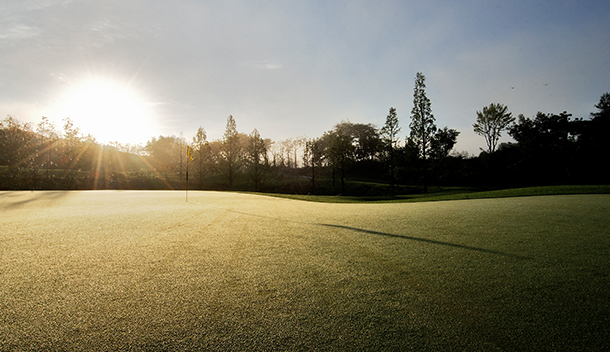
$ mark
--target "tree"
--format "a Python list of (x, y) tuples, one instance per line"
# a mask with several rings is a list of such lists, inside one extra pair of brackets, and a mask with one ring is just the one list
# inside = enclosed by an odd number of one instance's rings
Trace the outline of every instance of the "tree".
[(221, 152), (224, 160), (228, 179), (229, 181), (229, 187), (233, 186), (235, 174), (239, 166), (239, 159), (241, 146), (240, 143), (240, 137), (236, 127), (236, 122), (232, 115), (229, 115), (227, 119), (226, 128), (223, 137)]
[(410, 133), (410, 144), (415, 147), (418, 155), (422, 162), (422, 179), (424, 187), (424, 192), (427, 192), (426, 176), (427, 170), (427, 160), (430, 155), (431, 144), (432, 138), (437, 129), (435, 125), (435, 119), (432, 113), (430, 99), (426, 97), (425, 87), (425, 77), (421, 72), (417, 72), (415, 80), (413, 107), (411, 114)]
[(496, 149), (498, 141), (501, 136), (501, 132), (509, 127), (515, 120), (512, 113), (508, 112), (508, 107), (504, 105), (491, 103), (488, 107), (484, 107), (482, 111), (477, 111), (477, 120), (475, 124), (473, 124), (474, 132), (484, 137), (488, 148), (488, 153), (493, 153)]
[(519, 115), (518, 123), (514, 124), (509, 130), (509, 135), (518, 142), (520, 146), (529, 152), (534, 153), (563, 150), (569, 144), (575, 140), (577, 136), (573, 123), (570, 119), (571, 114), (565, 112), (558, 114), (546, 114), (539, 111), (533, 120), (525, 117), (523, 115)]
[(79, 136), (80, 132), (79, 128), (75, 126), (71, 119), (68, 117), (63, 119), (64, 125), (64, 136), (63, 140), (64, 144), (64, 156), (63, 169), (73, 169), (79, 155), (78, 145), (80, 141), (80, 137)]
[(193, 137), (193, 152), (194, 157), (193, 163), (196, 167), (197, 172), (199, 181), (199, 188), (203, 190), (204, 180), (206, 176), (210, 171), (211, 155), (211, 149), (210, 145), (207, 140), (207, 136), (205, 131), (203, 127), (199, 127), (195, 137)]
[(262, 139), (257, 129), (254, 129), (249, 136), (249, 143), (247, 150), (248, 172), (254, 184), (255, 191), (258, 191), (263, 181), (268, 163), (267, 150), (264, 139)]
[(354, 161), (372, 160), (376, 157), (380, 150), (381, 142), (379, 134), (374, 125), (370, 124), (355, 123), (343, 121), (334, 127), (335, 131), (339, 131), (343, 134), (351, 137), (354, 148)]
[(607, 156), (610, 151), (609, 143), (607, 143), (607, 137), (610, 132), (610, 92), (601, 95), (599, 103), (594, 106), (599, 110), (596, 112), (591, 113), (592, 120), (584, 122), (583, 131), (586, 135), (591, 150), (590, 153), (597, 154), (600, 156)]
[(522, 164), (528, 175), (528, 182), (534, 182), (540, 184), (546, 184), (554, 182), (569, 182), (571, 178), (570, 164), (574, 160), (579, 134), (579, 121), (570, 120), (571, 115), (566, 112), (558, 114), (546, 114), (538, 111), (534, 119), (525, 118), (523, 115), (519, 115), (518, 122), (511, 126), (508, 133), (517, 142), (523, 156)]
[(431, 157), (435, 159), (442, 159), (447, 157), (457, 142), (457, 138), (460, 132), (454, 129), (448, 129), (448, 127), (444, 127), (443, 129), (440, 129), (436, 132), (431, 141)]
[(298, 153), (300, 149), (304, 148), (305, 143), (306, 139), (303, 137), (297, 137), (295, 138), (291, 138), (274, 143), (274, 147), (272, 151), (274, 162), (273, 161), (274, 166), (278, 166), (283, 167), (290, 169), (296, 170), (298, 167)]
[(316, 168), (322, 167), (321, 166), (322, 159), (323, 155), (322, 150), (319, 139), (310, 139), (305, 141), (305, 146), (303, 156), (303, 162), (305, 167), (310, 167), (311, 171), (311, 186), (312, 192), (315, 191), (316, 179)]
[(580, 121), (583, 133), (579, 158), (582, 162), (583, 166), (580, 170), (585, 171), (588, 176), (586, 181), (607, 184), (610, 180), (610, 174), (606, 169), (605, 161), (610, 153), (610, 145), (607, 141), (610, 130), (610, 91), (601, 96), (599, 102), (595, 106), (596, 112), (591, 113), (592, 120), (588, 121)]
[(436, 131), (435, 120), (431, 110), (431, 103), (429, 98), (427, 98), (425, 90), (425, 76), (419, 72), (416, 75), (415, 81), (413, 105), (411, 116), (412, 120), (409, 126), (411, 127), (410, 137), (418, 148), (420, 157), (424, 160), (429, 159), (430, 143), (433, 135)]
[(176, 141), (175, 149), (177, 149), (179, 160), (179, 180), (182, 181), (184, 180), (184, 175), (183, 171), (185, 170), (186, 158), (186, 148), (187, 144), (186, 140), (182, 134), (182, 132), (181, 131), (180, 137), (177, 138)]
[(273, 160), (272, 164), (274, 168), (281, 169), (288, 166), (287, 165), (289, 162), (288, 158), (285, 155), (288, 149), (288, 145), (290, 144), (290, 140), (281, 140), (283, 141), (274, 142), (271, 146), (270, 151), (272, 155)]
[(335, 185), (335, 178), (338, 171), (339, 173), (341, 184), (341, 194), (345, 193), (345, 176), (348, 165), (353, 160), (354, 145), (352, 137), (335, 127), (335, 129), (325, 132), (323, 136), (321, 137), (320, 142), (324, 147), (324, 156), (332, 169), (333, 188)]
[(600, 97), (600, 101), (595, 106), (598, 110), (597, 112), (591, 113), (591, 117), (592, 116), (594, 121), (598, 119), (603, 120), (605, 120), (607, 124), (609, 119), (610, 121), (610, 92), (606, 92)]
[(33, 140), (33, 134), (30, 125), (26, 123), (22, 123), (10, 115), (0, 122), (0, 165), (5, 165), (11, 167), (17, 167), (26, 165), (31, 161), (32, 155), (31, 145)]
[(49, 170), (54, 163), (54, 157), (57, 151), (57, 147), (59, 136), (55, 129), (55, 125), (46, 117), (43, 116), (41, 122), (37, 126), (36, 132), (38, 133), (40, 140), (40, 147), (41, 151), (40, 156), (41, 160), (40, 161), (41, 167), (46, 168), (46, 173), (47, 179), (49, 176)]
[(146, 152), (148, 152), (152, 159), (155, 170), (159, 173), (163, 173), (166, 182), (170, 182), (170, 175), (174, 175), (178, 173), (180, 166), (180, 162), (179, 158), (181, 145), (182, 141), (174, 136), (159, 136), (158, 138), (154, 137), (148, 142), (145, 148)]
[(38, 146), (36, 134), (31, 130), (31, 126), (27, 123), (23, 123), (11, 116), (6, 116), (8, 117), (0, 122), (0, 165), (9, 167), (0, 169), (0, 189), (33, 189), (37, 187), (39, 180), (36, 162), (36, 156), (38, 153)]
[(433, 160), (431, 163), (431, 173), (436, 181), (436, 185), (440, 187), (441, 183), (448, 178), (456, 171), (451, 169), (455, 166), (455, 160), (451, 160), (448, 158), (451, 151), (456, 143), (459, 132), (456, 130), (445, 127), (436, 131), (432, 138), (430, 155)]
[(388, 168), (390, 177), (390, 184), (391, 194), (395, 195), (395, 182), (396, 174), (395, 176), (396, 151), (399, 138), (398, 135), (401, 129), (399, 126), (399, 122), (395, 107), (390, 107), (389, 114), (387, 115), (385, 124), (380, 132)]

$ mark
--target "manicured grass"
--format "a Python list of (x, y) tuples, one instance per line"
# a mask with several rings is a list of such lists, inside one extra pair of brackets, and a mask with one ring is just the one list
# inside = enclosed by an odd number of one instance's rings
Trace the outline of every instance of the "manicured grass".
[(489, 191), (478, 191), (466, 188), (449, 188), (424, 194), (388, 196), (327, 196), (307, 195), (285, 194), (264, 194), (271, 196), (307, 201), (321, 202), (326, 203), (365, 203), (369, 202), (390, 203), (437, 201), (494, 198), (517, 197), (549, 195), (584, 194), (610, 194), (610, 185), (566, 185), (564, 186), (548, 186), (505, 189)]
[(190, 191), (187, 204), (184, 191), (91, 191), (87, 192), (0, 192), (0, 350), (131, 350), (135, 351), (180, 350), (242, 351), (247, 350), (353, 350), (482, 351), (497, 350), (602, 351), (610, 349), (610, 276), (610, 195), (560, 195), (409, 203), (329, 204), (247, 194)]

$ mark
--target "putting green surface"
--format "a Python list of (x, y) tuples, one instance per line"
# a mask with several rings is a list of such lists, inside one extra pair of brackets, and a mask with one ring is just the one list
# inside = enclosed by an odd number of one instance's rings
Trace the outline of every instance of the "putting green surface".
[(0, 192), (0, 351), (27, 350), (216, 350), (221, 351), (268, 350), (510, 350), (609, 350), (610, 343), (610, 195), (577, 195), (390, 204), (334, 204), (306, 202), (246, 194), (189, 191), (187, 203), (184, 192), (118, 191), (42, 192)]

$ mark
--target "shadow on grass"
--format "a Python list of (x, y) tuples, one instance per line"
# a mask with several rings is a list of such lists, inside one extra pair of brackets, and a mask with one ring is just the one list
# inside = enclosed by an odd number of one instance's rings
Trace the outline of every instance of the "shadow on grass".
[(302, 222), (289, 220), (273, 217), (260, 215), (229, 209), (223, 209), (223, 210), (234, 213), (279, 221), (308, 225), (327, 227), (348, 230), (355, 232), (377, 235), (421, 242), (445, 246), (474, 251), (525, 260), (530, 260), (534, 258), (512, 254), (499, 251), (463, 245), (428, 239), (382, 232), (363, 229), (341, 225), (320, 223)]
[(469, 246), (434, 240), (414, 237), (374, 231), (351, 227), (340, 225), (318, 223), (317, 225), (327, 227), (343, 229), (369, 234), (378, 235), (389, 237), (398, 238), (415, 241), (433, 244), (440, 245), (469, 250), (492, 254), (515, 258), (518, 259), (532, 259), (532, 258), (498, 251)]
[[(0, 208), (17, 208), (26, 204), (33, 202), (45, 200), (50, 200), (52, 201), (67, 196), (69, 192), (67, 191), (7, 191), (5, 192), (0, 192), (0, 198), (4, 198), (9, 200), (6, 202), (0, 202)], [(32, 196), (25, 199), (22, 199), (26, 193), (32, 193)], [(17, 198), (14, 200), (11, 198)]]

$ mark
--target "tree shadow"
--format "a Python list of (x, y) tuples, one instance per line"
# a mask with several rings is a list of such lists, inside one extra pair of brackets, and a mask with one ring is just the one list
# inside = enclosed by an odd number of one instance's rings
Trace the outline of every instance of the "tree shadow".
[(463, 245), (447, 242), (429, 239), (394, 234), (357, 228), (341, 225), (321, 223), (302, 222), (300, 221), (288, 220), (275, 217), (255, 214), (234, 210), (233, 209), (219, 208), (226, 211), (244, 215), (286, 222), (308, 225), (320, 226), (348, 230), (355, 232), (377, 235), (414, 241), (446, 246), (473, 251), (503, 256), (523, 260), (531, 260), (534, 258), (513, 254), (507, 253), (500, 251), (493, 250)]
[[(17, 208), (25, 205), (29, 203), (45, 200), (50, 200), (52, 201), (67, 196), (69, 192), (67, 191), (8, 191), (4, 192), (0, 192), (0, 198), (8, 199), (8, 201), (0, 202), (0, 208)], [(33, 195), (25, 199), (22, 199), (25, 193), (36, 193)], [(18, 198), (14, 200), (12, 198)]]
[(503, 252), (499, 251), (463, 245), (447, 242), (415, 237), (409, 236), (399, 235), (363, 229), (340, 225), (319, 223), (315, 225), (327, 227), (349, 230), (363, 233), (403, 239), (427, 243), (446, 246), (480, 252), (498, 255), (520, 259), (526, 259), (530, 260), (533, 258)]

